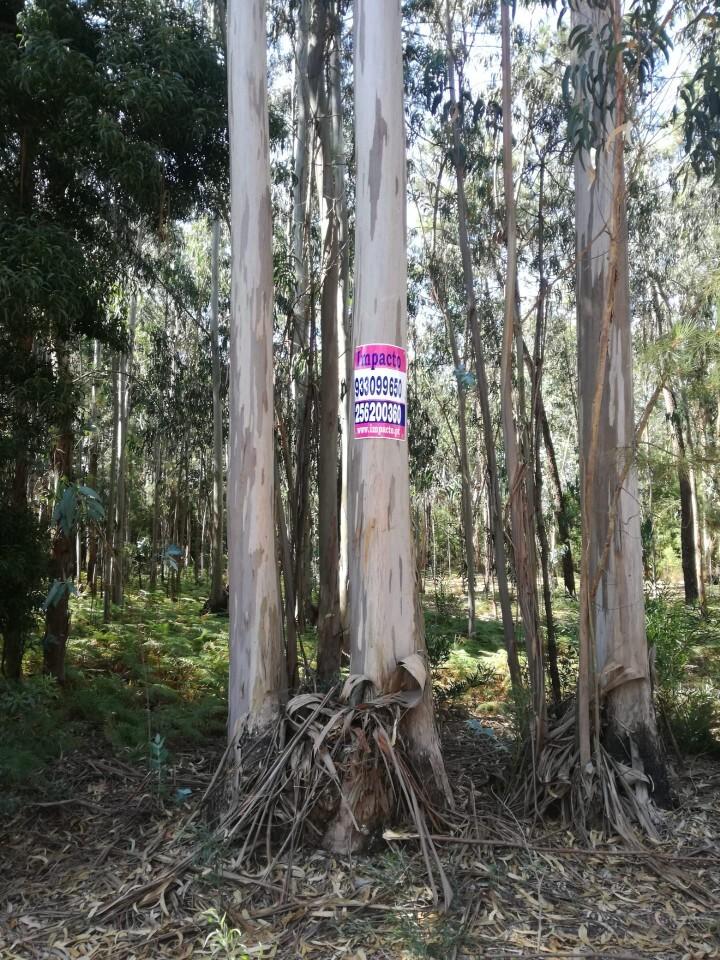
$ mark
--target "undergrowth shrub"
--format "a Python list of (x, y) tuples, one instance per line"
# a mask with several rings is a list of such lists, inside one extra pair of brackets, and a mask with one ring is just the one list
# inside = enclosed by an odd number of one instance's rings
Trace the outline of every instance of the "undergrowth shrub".
[(433, 668), (437, 668), (447, 661), (455, 643), (457, 634), (454, 630), (433, 629), (429, 629), (426, 634), (426, 651), (429, 664)]
[(655, 655), (656, 694), (662, 715), (670, 727), (678, 747), (684, 752), (693, 753), (720, 750), (720, 742), (716, 737), (718, 722), (718, 692), (711, 683), (693, 684), (689, 669), (694, 647), (701, 638), (702, 622), (697, 611), (680, 602), (671, 602), (667, 597), (662, 596), (646, 600), (646, 618), (648, 645)]
[(435, 694), (438, 701), (443, 702), (459, 698), (473, 689), (481, 687), (491, 687), (495, 685), (498, 679), (497, 672), (491, 664), (480, 664), (473, 673), (452, 679), (436, 689)]
[(54, 678), (47, 676), (28, 677), (23, 683), (7, 681), (0, 681), (0, 724), (4, 725), (5, 720), (47, 709), (59, 697), (59, 688)]
[(646, 623), (648, 647), (655, 650), (655, 668), (659, 689), (671, 695), (684, 680), (698, 626), (698, 617), (696, 612), (683, 604), (669, 602), (664, 596), (646, 600)]
[(460, 601), (458, 596), (449, 591), (441, 579), (436, 584), (434, 590), (434, 603), (436, 611), (440, 617), (446, 617), (457, 616), (460, 610)]
[(717, 690), (711, 683), (707, 682), (699, 686), (681, 686), (676, 692), (668, 713), (668, 718), (674, 737), (681, 748), (690, 753), (720, 753), (720, 705)]

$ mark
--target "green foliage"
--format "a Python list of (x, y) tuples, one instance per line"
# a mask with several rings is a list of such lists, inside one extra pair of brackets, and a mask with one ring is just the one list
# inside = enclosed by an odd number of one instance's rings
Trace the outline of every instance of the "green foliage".
[(250, 960), (244, 941), (244, 935), (242, 931), (229, 925), (226, 914), (221, 915), (217, 910), (211, 909), (202, 913), (202, 918), (208, 923), (213, 925), (214, 929), (207, 936), (204, 943), (204, 956), (221, 960)]
[(435, 608), (439, 617), (446, 618), (452, 616), (458, 616), (460, 604), (457, 595), (450, 592), (447, 587), (444, 581), (440, 580), (435, 584), (433, 594), (433, 600)]
[(148, 758), (149, 766), (156, 776), (156, 784), (158, 797), (162, 794), (166, 772), (170, 755), (165, 746), (165, 738), (160, 733), (156, 733), (150, 738), (148, 746)]
[(404, 948), (403, 955), (416, 960), (444, 960), (461, 949), (467, 933), (466, 927), (455, 918), (440, 914), (422, 920), (410, 914), (398, 914), (396, 918), (397, 938)]
[(0, 788), (17, 790), (55, 755), (89, 740), (129, 754), (136, 762), (158, 762), (161, 774), (167, 768), (171, 751), (183, 750), (208, 740), (223, 740), (226, 732), (227, 620), (221, 617), (199, 617), (200, 599), (207, 588), (194, 588), (191, 594), (185, 590), (174, 605), (161, 592), (136, 594), (129, 590), (121, 621), (105, 625), (89, 596), (78, 597), (74, 613), (74, 643), (65, 686), (62, 690), (41, 676), (41, 650), (34, 644), (26, 655), (28, 677), (22, 685), (0, 682)]
[(59, 695), (58, 687), (52, 677), (44, 676), (31, 678), (22, 684), (10, 682), (0, 682), (0, 717), (15, 719), (25, 715), (49, 709), (57, 702)]
[(45, 532), (29, 509), (20, 509), (0, 502), (0, 633), (5, 641), (4, 653), (10, 653), (6, 645), (10, 642), (17, 643), (22, 651), (27, 633), (33, 625), (34, 617), (42, 601), (41, 584), (47, 568), (47, 559), (43, 546), (43, 537)]
[(19, 791), (40, 772), (45, 764), (64, 750), (75, 745), (75, 732), (63, 710), (61, 693), (55, 682), (39, 676), (27, 678), (22, 684), (0, 679), (0, 797), (5, 808), (11, 813), (19, 803)]
[(720, 43), (718, 39), (718, 13), (717, 5), (714, 14), (707, 11), (705, 15), (694, 18), (690, 32), (700, 59), (696, 71), (680, 92), (683, 108), (684, 146), (696, 176), (710, 176), (716, 183), (720, 178)]
[(77, 588), (72, 580), (61, 580), (55, 579), (51, 585), (48, 593), (42, 604), (42, 610), (45, 612), (54, 607), (66, 597), (73, 595), (77, 595)]
[(665, 695), (673, 696), (686, 678), (687, 666), (691, 656), (695, 633), (698, 628), (698, 614), (694, 611), (682, 604), (661, 598), (649, 598), (646, 602), (646, 621), (648, 646), (655, 649), (655, 667), (659, 690)]
[(718, 687), (710, 680), (699, 683), (694, 680), (692, 669), (699, 641), (708, 639), (708, 624), (702, 621), (699, 612), (677, 601), (673, 602), (665, 597), (647, 600), (646, 608), (648, 644), (655, 649), (655, 660), (657, 683), (657, 695), (661, 710), (680, 749), (692, 753), (719, 750), (720, 744), (717, 735), (720, 723)]
[(567, 45), (572, 54), (572, 63), (567, 67), (563, 81), (563, 94), (568, 110), (567, 137), (574, 152), (601, 148), (614, 126), (612, 120), (616, 105), (615, 100), (616, 92), (615, 71), (621, 57), (625, 74), (637, 88), (641, 96), (652, 89), (652, 82), (658, 60), (668, 61), (672, 44), (664, 19), (660, 16), (658, 0), (641, 0), (631, 5), (620, 26), (622, 38), (618, 43), (611, 19), (599, 18), (599, 23), (580, 23), (573, 26), (568, 35)]
[(446, 683), (436, 691), (436, 698), (440, 701), (449, 701), (456, 700), (472, 690), (484, 687), (489, 688), (497, 684), (499, 678), (497, 669), (490, 664), (481, 664), (473, 672), (458, 676)]
[(437, 631), (433, 630), (426, 635), (426, 644), (428, 661), (433, 669), (445, 663), (448, 659), (457, 637), (456, 632), (451, 632)]
[[(13, 510), (21, 511), (27, 477), (47, 462), (48, 435), (73, 427), (78, 398), (70, 364), (71, 350), (85, 336), (121, 347), (123, 319), (116, 303), (118, 288), (143, 266), (137, 224), (164, 240), (170, 221), (189, 217), (199, 206), (220, 208), (227, 191), (226, 83), (223, 57), (204, 24), (185, 3), (138, 0), (36, 0), (5, 5), (0, 33), (0, 241), (0, 504), (13, 501)], [(3, 580), (3, 594), (13, 598), (0, 601), (0, 631), (26, 632), (42, 565), (38, 564), (31, 521), (14, 519), (0, 532), (1, 564), (12, 555), (4, 548), (26, 543), (27, 562), (17, 553), (12, 560), (16, 570)], [(67, 534), (80, 512), (97, 521), (103, 519), (98, 497), (88, 488), (65, 489), (54, 518)]]
[(446, 663), (455, 649), (463, 645), (467, 638), (467, 617), (463, 613), (461, 600), (457, 595), (450, 592), (441, 580), (434, 588), (432, 601), (434, 609), (425, 609), (425, 637), (428, 659), (432, 667), (439, 667)]
[(65, 536), (69, 537), (75, 530), (78, 524), (83, 522), (87, 525), (96, 525), (101, 523), (105, 516), (104, 508), (97, 493), (89, 487), (81, 484), (69, 483), (64, 488), (53, 510), (52, 521), (60, 526)]
[(158, 733), (150, 739), (149, 746), (149, 766), (160, 776), (167, 763), (169, 757), (169, 753), (165, 746), (165, 738)]
[(677, 689), (673, 698), (665, 707), (675, 739), (681, 749), (690, 753), (720, 753), (720, 700), (717, 687), (709, 681), (696, 686), (684, 685)]

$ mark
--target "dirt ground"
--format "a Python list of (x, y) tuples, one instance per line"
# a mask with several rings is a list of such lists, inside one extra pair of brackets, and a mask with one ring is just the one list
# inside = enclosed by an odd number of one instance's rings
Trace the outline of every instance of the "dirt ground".
[[(498, 720), (449, 715), (444, 724), (444, 745), (451, 782), (462, 804), (473, 812), (474, 835), (435, 841), (454, 895), (447, 911), (434, 906), (418, 844), (409, 837), (377, 840), (369, 854), (343, 860), (314, 849), (296, 850), (292, 864), (281, 863), (269, 874), (236, 865), (232, 850), (219, 845), (197, 807), (218, 763), (219, 753), (183, 756), (171, 771), (154, 771), (90, 749), (57, 760), (17, 815), (0, 825), (0, 957), (5, 960), (172, 958), (213, 957), (241, 960), (246, 957), (388, 960), (495, 958), (612, 958), (616, 960), (720, 958), (720, 762), (697, 758), (676, 772), (677, 807), (662, 815), (662, 842), (631, 853), (607, 838), (585, 848), (558, 822), (537, 823), (512, 811), (502, 800), (509, 748)], [(139, 904), (132, 890), (154, 881)], [(176, 867), (189, 849), (195, 853), (179, 872)]]

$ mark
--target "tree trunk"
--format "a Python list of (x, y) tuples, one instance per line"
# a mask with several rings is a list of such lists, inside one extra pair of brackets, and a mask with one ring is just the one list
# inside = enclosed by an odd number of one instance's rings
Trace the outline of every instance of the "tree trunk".
[(342, 19), (337, 0), (333, 0), (330, 10), (328, 37), (330, 45), (328, 69), (328, 82), (330, 106), (330, 133), (332, 140), (333, 165), (338, 193), (336, 201), (340, 273), (337, 294), (337, 339), (339, 362), (338, 366), (340, 442), (339, 591), (339, 609), (341, 628), (346, 638), (348, 627), (348, 602), (349, 590), (348, 569), (349, 557), (348, 514), (348, 468), (351, 424), (350, 417), (350, 386), (352, 382), (352, 344), (350, 326), (350, 253), (346, 188), (346, 170), (343, 116), (341, 54), (342, 46)]
[(535, 517), (540, 553), (543, 596), (546, 625), (548, 670), (550, 676), (553, 702), (556, 709), (560, 707), (561, 693), (555, 625), (553, 615), (550, 575), (550, 555), (547, 532), (542, 507), (542, 470), (540, 452), (542, 422), (540, 401), (544, 360), (544, 344), (546, 324), (546, 297), (547, 287), (545, 277), (544, 248), (545, 236), (544, 205), (544, 188), (545, 166), (543, 155), (540, 166), (538, 208), (538, 257), (539, 287), (537, 300), (536, 323), (533, 356), (533, 370), (531, 376), (533, 402), (532, 407), (534, 476)]
[(538, 393), (539, 412), (544, 445), (548, 460), (553, 489), (554, 508), (557, 527), (558, 539), (563, 548), (561, 560), (561, 564), (565, 589), (569, 596), (575, 597), (576, 592), (573, 557), (570, 536), (570, 529), (567, 511), (566, 497), (563, 489), (554, 446), (541, 392)]
[(245, 0), (230, 5), (228, 12), (228, 67), (231, 158), (232, 270), (230, 438), (230, 481), (228, 485), (230, 654), (229, 701), (229, 736), (232, 743), (244, 731), (256, 734), (275, 720), (286, 686), (282, 647), (282, 626), (275, 554), (274, 507), (275, 498), (273, 405), (273, 263), (266, 64), (266, 6), (264, 0)]
[(492, 523), (492, 537), (505, 644), (513, 689), (519, 691), (522, 686), (514, 622), (507, 576), (507, 565), (503, 524), (503, 519), (492, 416), (490, 408), (489, 389), (475, 293), (472, 261), (467, 222), (467, 207), (464, 182), (465, 176), (460, 134), (459, 115), (454, 74), (454, 56), (448, 6), (447, 11), (447, 30), (448, 62), (450, 66), (450, 87), (453, 142), (453, 159), (457, 185), (459, 242), (461, 252), (468, 324), (473, 341), (478, 399), (480, 405), (484, 443), (486, 451), (489, 493), (489, 506)]
[(115, 562), (114, 547), (116, 539), (116, 504), (117, 456), (119, 429), (119, 362), (117, 353), (113, 353), (111, 377), (112, 413), (112, 434), (110, 448), (109, 483), (108, 501), (106, 507), (106, 522), (103, 579), (104, 596), (103, 601), (103, 614), (104, 622), (108, 623), (111, 618), (111, 608)]
[(213, 452), (212, 469), (213, 483), (212, 506), (212, 543), (211, 580), (208, 604), (210, 611), (225, 609), (224, 584), (223, 515), (223, 445), (222, 400), (221, 390), (222, 382), (219, 335), (219, 266), (220, 220), (216, 216), (212, 223), (211, 271), (212, 275), (210, 340), (211, 345), (213, 414)]
[[(95, 339), (93, 355), (93, 378), (91, 390), (91, 406), (90, 415), (92, 426), (88, 467), (88, 486), (97, 492), (99, 459), (100, 431), (97, 421), (98, 412), (97, 403), (97, 394), (102, 351), (101, 343)], [(87, 580), (91, 595), (95, 597), (97, 590), (97, 575), (98, 535), (95, 525), (91, 525), (88, 532)]]
[[(519, 603), (522, 615), (532, 695), (535, 749), (538, 756), (543, 743), (545, 722), (545, 677), (537, 606), (535, 545), (530, 492), (531, 474), (521, 456), (513, 411), (512, 384), (513, 349), (516, 324), (517, 264), (514, 183), (512, 164), (512, 120), (510, 10), (507, 3), (501, 2), (503, 139), (503, 165), (507, 247), (507, 275), (505, 289), (505, 312), (501, 372), (501, 409), (509, 492), (509, 504), (512, 530), (514, 563)], [(522, 430), (522, 408), (518, 418), (518, 425)], [(523, 357), (518, 356), (518, 365), (522, 369)]]
[[(361, 345), (390, 345), (388, 353), (402, 365), (407, 345), (406, 176), (400, 0), (357, 0), (354, 54), (355, 70), (355, 120), (357, 171), (356, 226), (356, 277), (353, 343), (356, 368)], [(350, 580), (352, 587), (350, 611), (351, 672), (368, 675), (376, 690), (384, 690), (399, 660), (417, 651), (424, 655), (424, 628), (415, 579), (410, 516), (408, 447), (404, 439), (358, 438), (358, 405), (356, 401), (350, 456), (349, 501), (351, 529)], [(426, 785), (447, 796), (449, 790), (433, 715), (432, 692), (428, 683), (422, 704), (407, 713), (403, 725), (412, 758)]]
[(205, 561), (205, 549), (207, 525), (208, 507), (206, 496), (203, 496), (203, 502), (202, 517), (200, 527), (200, 547), (199, 560), (200, 574), (204, 579), (206, 566)]
[(299, 680), (297, 632), (295, 617), (296, 600), (294, 590), (292, 553), (283, 504), (277, 453), (276, 450), (274, 471), (275, 481), (277, 542), (283, 581), (284, 595), (284, 615), (287, 688), (292, 690), (297, 687)]
[(126, 481), (127, 465), (127, 436), (129, 420), (129, 379), (133, 353), (133, 343), (138, 310), (137, 294), (133, 293), (131, 297), (129, 319), (129, 348), (121, 355), (118, 386), (117, 474), (115, 502), (116, 519), (114, 530), (115, 537), (113, 550), (114, 556), (112, 599), (114, 604), (122, 606), (124, 599), (126, 514), (127, 508), (127, 485)]
[(702, 543), (702, 519), (700, 513), (700, 503), (698, 493), (698, 489), (702, 481), (702, 474), (700, 466), (696, 466), (696, 462), (693, 437), (687, 402), (685, 400), (685, 423), (687, 434), (687, 443), (690, 456), (688, 474), (692, 513), (692, 522), (695, 566), (698, 592), (697, 597), (701, 612), (705, 614), (707, 608), (705, 586), (705, 568)]
[(475, 584), (475, 563), (473, 509), (467, 435), (467, 388), (458, 375), (464, 368), (457, 345), (455, 334), (445, 308), (441, 307), (445, 316), (447, 333), (456, 372), (456, 380), (458, 415), (458, 438), (456, 447), (461, 475), (461, 510), (462, 532), (467, 577), (468, 605), (467, 609), (468, 637), (472, 638), (475, 631), (475, 613), (476, 607)]
[[(70, 627), (69, 592), (65, 589), (60, 594), (58, 599), (47, 608), (45, 619), (45, 634), (43, 640), (43, 672), (52, 676), (62, 685), (65, 681), (65, 657)], [(74, 436), (72, 428), (72, 411), (62, 404), (62, 421), (59, 425), (60, 434), (52, 454), (53, 468), (56, 480), (56, 495), (58, 499), (62, 496), (64, 484), (73, 482), (73, 458)], [(74, 529), (67, 529), (62, 523), (57, 523), (53, 532), (51, 551), (50, 572), (51, 582), (66, 582), (71, 578), (74, 562)], [(70, 372), (64, 344), (60, 343), (56, 345), (58, 376), (65, 384), (70, 384)]]
[[(462, 379), (462, 373), (465, 369), (465, 363), (458, 348), (456, 337), (446, 305), (442, 279), (436, 275), (432, 281), (435, 298), (444, 316), (447, 335), (455, 368), (458, 411), (458, 438), (456, 446), (461, 476), (461, 515), (468, 590), (468, 635), (471, 639), (475, 631), (475, 563), (473, 509), (471, 483), (467, 436), (467, 388)], [(452, 61), (449, 59), (449, 71), (453, 71)], [(436, 274), (435, 264), (430, 269)]]
[(675, 399), (671, 389), (666, 386), (663, 391), (667, 419), (672, 427), (678, 473), (681, 519), (680, 523), (681, 555), (683, 574), (685, 602), (689, 604), (697, 602), (699, 594), (696, 558), (695, 529), (692, 492), (682, 424)]
[(295, 277), (295, 299), (293, 311), (291, 400), (294, 410), (294, 430), (293, 437), (294, 471), (293, 489), (289, 495), (295, 569), (294, 574), (298, 625), (303, 631), (309, 598), (307, 548), (310, 531), (309, 479), (310, 463), (311, 412), (309, 399), (312, 347), (308, 334), (313, 306), (310, 290), (310, 254), (308, 242), (310, 225), (310, 148), (312, 127), (311, 120), (309, 71), (310, 40), (313, 0), (300, 0), (295, 45), (295, 94), (296, 116), (293, 171), (294, 175), (291, 239)]
[(335, 169), (329, 98), (325, 78), (320, 79), (318, 103), (319, 109), (318, 126), (322, 160), (321, 180), (322, 192), (322, 221), (324, 230), (321, 311), (322, 366), (320, 379), (318, 477), (318, 523), (320, 591), (319, 595), (317, 672), (321, 681), (330, 682), (339, 676), (342, 650), (342, 636), (339, 601), (338, 433), (339, 384), (338, 327), (338, 289), (340, 276), (339, 207), (343, 186), (339, 178), (340, 172)]
[(162, 451), (159, 424), (156, 429), (153, 445), (154, 468), (153, 501), (153, 508), (151, 532), (151, 548), (149, 581), (151, 590), (155, 589), (157, 585), (157, 556), (160, 545), (160, 501), (162, 469)]
[[(578, 715), (581, 770), (586, 771), (592, 755), (592, 728), (599, 738), (599, 701), (605, 700), (607, 746), (625, 762), (641, 762), (652, 779), (654, 794), (660, 797), (667, 793), (667, 777), (655, 720), (645, 627), (639, 500), (633, 460), (635, 446), (624, 167), (623, 163), (625, 106), (625, 87), (622, 58), (617, 56), (615, 72), (604, 89), (605, 103), (588, 105), (605, 142), (595, 155), (595, 167), (587, 150), (578, 151), (575, 162), (577, 252), (578, 370), (580, 402), (580, 465), (583, 514), (583, 560), (581, 574), (580, 667), (578, 694)], [(609, 29), (619, 43), (621, 19), (617, 0), (602, 9), (582, 0), (573, 12), (573, 26), (590, 26), (594, 40), (582, 57), (595, 56)], [(614, 130), (612, 143), (606, 140)]]

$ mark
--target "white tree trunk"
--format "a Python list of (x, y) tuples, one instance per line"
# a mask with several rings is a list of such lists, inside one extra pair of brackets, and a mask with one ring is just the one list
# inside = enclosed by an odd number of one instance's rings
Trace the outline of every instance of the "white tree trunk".
[[(407, 348), (406, 180), (400, 0), (357, 0), (354, 55), (355, 69), (355, 120), (357, 169), (354, 321), (353, 350), (362, 344), (389, 344), (402, 350)], [(349, 466), (350, 578), (351, 585), (350, 612), (351, 672), (367, 674), (377, 689), (383, 689), (400, 659), (425, 648), (422, 612), (418, 602), (410, 518), (408, 445), (403, 440), (351, 437)], [(447, 786), (433, 715), (429, 684), (424, 704), (408, 713), (406, 734), (416, 761), (438, 788)]]
[(274, 720), (285, 688), (280, 603), (275, 555), (274, 515), (273, 390), (273, 291), (272, 236), (266, 67), (266, 25), (264, 0), (236, 0), (228, 9), (228, 68), (231, 159), (232, 271), (230, 430), (230, 448), (228, 493), (230, 620), (229, 735), (232, 741), (244, 730), (257, 733)]

